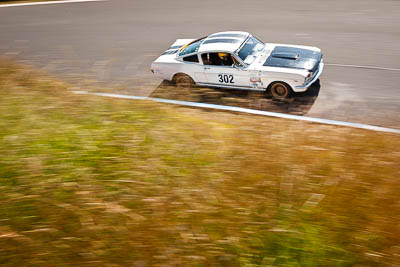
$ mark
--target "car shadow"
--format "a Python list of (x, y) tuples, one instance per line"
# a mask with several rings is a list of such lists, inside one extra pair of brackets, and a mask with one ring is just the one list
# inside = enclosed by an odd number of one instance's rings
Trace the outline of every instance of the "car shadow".
[(283, 100), (276, 100), (264, 92), (258, 92), (254, 91), (214, 88), (204, 87), (182, 88), (176, 86), (170, 82), (164, 81), (151, 93), (150, 97), (196, 102), (231, 106), (275, 112), (298, 115), (305, 115), (312, 107), (319, 94), (320, 88), (320, 83), (318, 79), (306, 92), (300, 93), (294, 93), (290, 98)]

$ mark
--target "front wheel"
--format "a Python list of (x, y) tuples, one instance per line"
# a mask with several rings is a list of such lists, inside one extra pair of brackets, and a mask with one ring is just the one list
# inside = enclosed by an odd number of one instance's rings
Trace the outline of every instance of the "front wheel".
[(276, 99), (285, 99), (290, 97), (292, 90), (289, 85), (283, 82), (276, 82), (272, 84), (270, 88), (270, 92), (273, 98)]

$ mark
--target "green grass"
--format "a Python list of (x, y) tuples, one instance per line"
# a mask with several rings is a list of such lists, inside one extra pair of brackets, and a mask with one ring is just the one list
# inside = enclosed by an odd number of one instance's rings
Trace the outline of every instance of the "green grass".
[(248, 115), (183, 108), (141, 101), (120, 100), (70, 94), (67, 85), (32, 70), (5, 62), (0, 62), (0, 265), (5, 266), (302, 266), (399, 265), (400, 210), (398, 194), (400, 190), (400, 137), (396, 135)]

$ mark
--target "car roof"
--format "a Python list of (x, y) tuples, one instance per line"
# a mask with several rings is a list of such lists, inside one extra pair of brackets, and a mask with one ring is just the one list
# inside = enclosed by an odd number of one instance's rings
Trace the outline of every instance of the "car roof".
[(199, 48), (198, 52), (202, 53), (210, 51), (219, 51), (232, 52), (236, 51), (247, 38), (250, 34), (248, 32), (236, 31), (226, 31), (222, 32), (214, 33), (204, 39)]

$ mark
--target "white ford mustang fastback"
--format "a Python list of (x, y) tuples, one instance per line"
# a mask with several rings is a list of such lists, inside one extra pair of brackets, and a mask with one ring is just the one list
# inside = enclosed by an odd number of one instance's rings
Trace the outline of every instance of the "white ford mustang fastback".
[(178, 39), (159, 57), (152, 63), (151, 70), (155, 75), (163, 79), (175, 82), (178, 86), (187, 87), (192, 85), (262, 91), (267, 91), (275, 98), (280, 99), (289, 97), (292, 92), (304, 92), (318, 79), (322, 72), (324, 65), (321, 50), (317, 47), (264, 43), (247, 32), (230, 31), (215, 33), (200, 39)]

